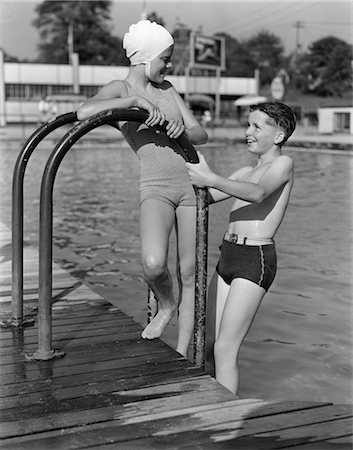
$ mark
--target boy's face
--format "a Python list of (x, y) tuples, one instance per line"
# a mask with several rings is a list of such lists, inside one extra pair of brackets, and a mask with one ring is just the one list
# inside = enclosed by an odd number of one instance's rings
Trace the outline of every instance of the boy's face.
[(259, 155), (264, 154), (275, 146), (281, 143), (284, 137), (284, 132), (276, 126), (270, 125), (266, 122), (268, 115), (262, 111), (256, 110), (249, 113), (248, 124), (246, 131), (246, 140), (249, 152)]
[(161, 83), (163, 82), (168, 70), (172, 67), (171, 58), (173, 51), (173, 45), (164, 51), (154, 59), (152, 60), (151, 65), (150, 76), (150, 80), (156, 83)]

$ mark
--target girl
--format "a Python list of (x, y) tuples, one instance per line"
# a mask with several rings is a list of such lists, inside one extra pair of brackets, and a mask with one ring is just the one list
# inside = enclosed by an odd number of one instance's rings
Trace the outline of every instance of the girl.
[[(174, 41), (169, 32), (162, 26), (147, 20), (143, 20), (129, 27), (129, 32), (124, 35), (123, 46), (131, 63), (127, 77), (123, 80), (112, 81), (81, 106), (78, 112), (78, 119), (82, 120), (101, 111), (116, 108), (131, 108), (136, 107), (146, 109), (149, 115), (145, 123), (129, 122), (120, 124), (121, 131), (139, 159), (140, 175), (140, 226), (142, 261), (145, 280), (154, 293), (159, 304), (158, 313), (143, 331), (142, 338), (151, 339), (159, 337), (178, 308), (178, 336), (177, 351), (185, 357), (193, 333), (194, 313), (194, 274), (195, 252), (196, 200), (194, 190), (190, 182), (184, 160), (178, 151), (175, 139), (185, 133), (192, 144), (204, 144), (207, 140), (207, 134), (172, 85), (165, 78), (167, 71), (170, 67)], [(180, 289), (179, 302), (174, 301), (172, 278), (167, 266), (169, 239), (174, 224), (177, 235), (177, 256), (178, 268), (177, 272)], [(167, 120), (167, 134), (158, 131), (153, 125), (161, 125)]]

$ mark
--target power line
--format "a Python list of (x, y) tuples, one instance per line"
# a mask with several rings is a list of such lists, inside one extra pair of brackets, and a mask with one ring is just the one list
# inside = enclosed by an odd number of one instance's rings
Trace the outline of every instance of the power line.
[[(296, 4), (296, 3), (288, 5), (289, 4), (281, 4), (282, 8), (272, 12), (267, 9), (265, 15), (263, 10), (259, 10), (256, 12), (260, 13), (260, 17), (254, 20), (254, 13), (248, 14), (240, 18), (236, 18), (237, 22), (245, 17), (251, 16), (251, 20), (244, 22), (237, 26), (237, 34), (244, 34), (249, 31), (249, 24), (252, 29), (258, 28), (259, 24), (263, 25), (266, 20), (268, 25), (274, 22), (278, 24), (278, 21), (302, 12), (303, 11), (313, 6), (316, 6), (318, 2), (313, 2), (304, 6)], [(225, 29), (225, 25), (231, 22), (235, 23), (234, 22), (234, 18), (231, 20), (226, 21), (212, 27), (211, 32), (217, 29)], [(280, 16), (283, 12), (288, 13), (284, 16)], [(299, 10), (295, 11), (298, 6), (302, 6)], [(247, 28), (246, 32), (242, 31), (243, 28)], [(271, 5), (276, 8), (278, 4)], [(273, 17), (279, 15), (279, 17)], [(271, 19), (268, 22), (267, 19)]]
[[(222, 22), (209, 29), (210, 32), (219, 31), (220, 29), (224, 29), (228, 24), (241, 21), (246, 18), (251, 17), (251, 21), (245, 23), (252, 23), (254, 20), (254, 16), (260, 14), (260, 20), (264, 19), (263, 18), (263, 11), (261, 10), (256, 10), (258, 11), (248, 13), (242, 16), (233, 17), (225, 22)], [(268, 12), (271, 7), (275, 8), (278, 6), (275, 4), (271, 4), (271, 5), (267, 11)], [(240, 26), (245, 26), (242, 22)]]
[(303, 23), (314, 24), (323, 25), (321, 24), (329, 25), (341, 25), (352, 26), (353, 23), (351, 22), (342, 22), (324, 21), (306, 21)]

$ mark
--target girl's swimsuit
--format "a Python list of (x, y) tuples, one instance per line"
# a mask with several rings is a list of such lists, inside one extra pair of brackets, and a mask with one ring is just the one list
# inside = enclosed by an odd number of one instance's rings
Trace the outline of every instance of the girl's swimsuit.
[[(139, 158), (140, 180), (140, 203), (147, 199), (156, 199), (166, 202), (175, 208), (178, 206), (196, 206), (196, 196), (192, 185), (190, 182), (184, 159), (180, 153), (180, 149), (175, 140), (169, 138), (165, 133), (153, 128), (149, 127), (143, 123), (130, 121), (123, 123), (120, 127), (121, 131), (130, 146), (135, 152)], [(166, 89), (162, 100), (158, 102), (152, 100), (166, 116), (168, 121), (172, 118), (182, 121), (182, 117), (179, 109), (171, 93)], [(125, 81), (129, 96), (138, 94), (131, 85)]]

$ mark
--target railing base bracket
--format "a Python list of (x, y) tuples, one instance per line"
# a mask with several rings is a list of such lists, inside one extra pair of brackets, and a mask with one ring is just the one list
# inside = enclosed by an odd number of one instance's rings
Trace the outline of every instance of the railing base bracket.
[(51, 351), (45, 352), (38, 350), (31, 354), (26, 354), (25, 357), (27, 361), (37, 361), (41, 360), (45, 361), (50, 360), (56, 358), (62, 357), (66, 354), (65, 353), (64, 351), (59, 351), (52, 349)]
[(34, 326), (35, 320), (32, 318), (15, 319), (11, 317), (10, 318), (2, 321), (0, 321), (0, 328), (8, 328), (6, 329), (13, 328), (22, 328)]

